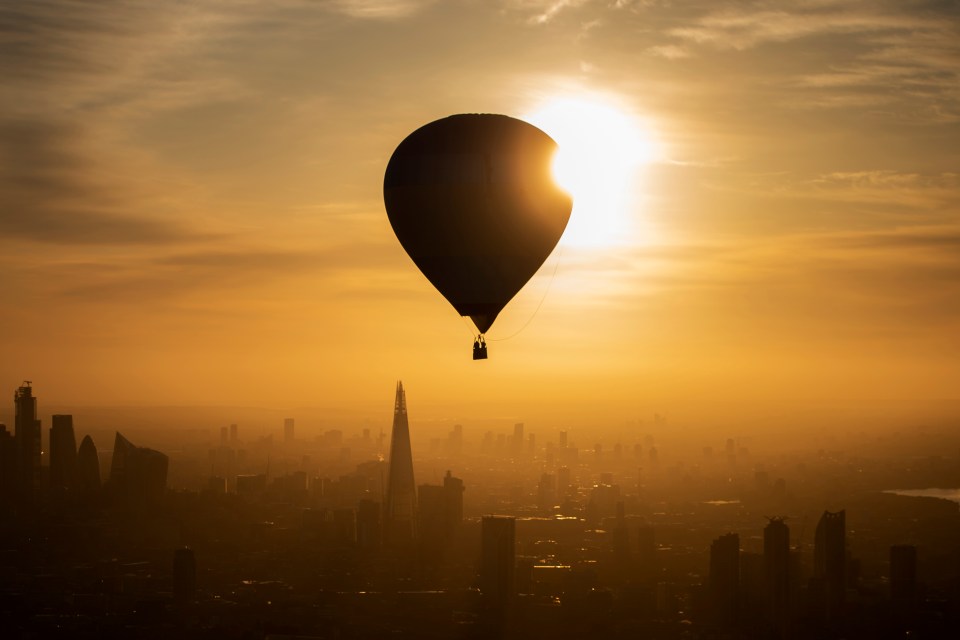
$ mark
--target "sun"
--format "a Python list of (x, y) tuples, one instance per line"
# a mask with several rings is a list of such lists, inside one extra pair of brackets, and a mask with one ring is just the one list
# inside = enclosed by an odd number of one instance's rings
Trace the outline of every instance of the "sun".
[(570, 221), (561, 241), (565, 245), (600, 246), (618, 243), (629, 231), (639, 167), (656, 160), (658, 153), (656, 144), (639, 119), (631, 116), (611, 99), (595, 96), (585, 97), (558, 97), (549, 100), (523, 118), (544, 131), (558, 143), (559, 148), (554, 161), (553, 172), (556, 182), (574, 197), (574, 206)]

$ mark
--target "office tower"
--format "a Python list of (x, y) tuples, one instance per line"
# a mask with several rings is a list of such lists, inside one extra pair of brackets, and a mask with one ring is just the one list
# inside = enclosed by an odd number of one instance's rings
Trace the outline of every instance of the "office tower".
[(53, 488), (72, 488), (76, 485), (77, 462), (77, 450), (72, 415), (53, 415), (49, 436), (50, 456), (50, 483)]
[(207, 485), (207, 492), (216, 495), (225, 495), (227, 491), (227, 479), (221, 476), (212, 476), (208, 478)]
[(630, 570), (631, 559), (629, 539), (629, 532), (625, 517), (624, 501), (618, 501), (616, 507), (616, 521), (613, 533), (613, 551), (618, 577), (623, 578), (627, 577)]
[(267, 483), (267, 474), (246, 474), (244, 475), (237, 475), (235, 479), (236, 487), (236, 493), (240, 496), (251, 498), (262, 494), (266, 491)]
[(741, 551), (740, 556), (738, 601), (737, 606), (739, 615), (738, 620), (747, 622), (752, 626), (765, 621), (766, 607), (765, 570), (763, 553)]
[(381, 541), (381, 509), (380, 504), (368, 499), (363, 499), (358, 503), (357, 522), (357, 545), (361, 550), (370, 551), (379, 548)]
[(544, 473), (539, 480), (537, 494), (537, 506), (542, 511), (550, 511), (557, 504), (555, 482), (555, 478), (553, 474)]
[(417, 533), (421, 559), (428, 564), (437, 564), (442, 559), (447, 540), (446, 496), (444, 487), (439, 485), (420, 485), (418, 489), (417, 518)]
[(452, 476), (451, 472), (448, 470), (444, 478), (444, 492), (446, 511), (446, 528), (448, 537), (452, 536), (463, 520), (463, 494), (465, 490), (463, 480)]
[(889, 553), (890, 561), (890, 592), (891, 598), (896, 605), (909, 604), (914, 600), (916, 593), (917, 547), (910, 545), (892, 545)]
[(77, 461), (77, 488), (82, 492), (88, 493), (98, 491), (101, 486), (100, 468), (98, 454), (96, 447), (91, 437), (87, 434), (82, 441), (78, 450)]
[(714, 622), (722, 626), (730, 626), (736, 622), (740, 576), (740, 559), (739, 536), (733, 532), (721, 536), (712, 542), (710, 552), (710, 563), (709, 590)]
[(790, 532), (782, 517), (772, 517), (764, 530), (764, 553), (763, 558), (767, 616), (769, 622), (783, 634), (789, 619), (790, 567)]
[(559, 434), (559, 447), (562, 449), (568, 447), (568, 434), (566, 430), (561, 430)]
[(462, 452), (463, 434), (463, 428), (461, 424), (456, 424), (448, 435), (447, 446), (447, 452), (451, 454), (459, 454)]
[(486, 606), (501, 610), (509, 604), (514, 595), (515, 565), (515, 518), (506, 516), (483, 516), (481, 526), (481, 558), (479, 586)]
[(116, 496), (133, 504), (140, 504), (157, 500), (165, 492), (168, 466), (168, 458), (165, 454), (151, 449), (135, 446), (118, 432), (116, 434), (111, 466), (109, 485)]
[(231, 445), (234, 446), (238, 443), (238, 425), (234, 423), (235, 424), (230, 424), (229, 431), (229, 436)]
[(40, 488), (41, 476), (41, 458), (42, 450), (40, 421), (37, 417), (37, 401), (33, 395), (30, 381), (26, 381), (15, 391), (15, 436), (18, 452), (18, 495), (20, 500), (27, 503), (31, 502)]
[(524, 423), (516, 423), (514, 426), (514, 430), (511, 448), (514, 454), (518, 454), (522, 452), (524, 437)]
[(294, 418), (284, 418), (284, 441), (287, 443), (292, 443), (294, 440), (294, 432), (295, 422)]
[(352, 508), (337, 508), (332, 510), (332, 526), (333, 540), (334, 544), (343, 547), (352, 547), (356, 545), (357, 541), (357, 512)]
[(565, 466), (561, 466), (557, 471), (557, 493), (561, 503), (565, 501), (569, 498), (571, 490), (571, 476), (570, 469)]
[(823, 612), (827, 619), (834, 619), (840, 614), (845, 599), (846, 569), (845, 510), (834, 513), (825, 511), (820, 519), (816, 528), (814, 552), (814, 577), (822, 587), (823, 599)]
[(416, 537), (416, 494), (405, 392), (401, 382), (397, 383), (394, 414), (391, 436), (388, 479), (384, 517), (384, 542), (386, 546), (394, 548), (410, 547)]
[(175, 601), (179, 603), (186, 603), (192, 601), (195, 597), (196, 593), (197, 571), (194, 551), (189, 548), (182, 548), (174, 550), (173, 569), (173, 593)]
[(647, 523), (640, 526), (638, 538), (640, 544), (637, 549), (637, 575), (642, 583), (647, 584), (656, 583), (660, 570), (657, 559), (657, 542), (653, 527)]
[(17, 483), (17, 444), (13, 434), (8, 431), (5, 424), (0, 424), (0, 505), (11, 506), (15, 498)]

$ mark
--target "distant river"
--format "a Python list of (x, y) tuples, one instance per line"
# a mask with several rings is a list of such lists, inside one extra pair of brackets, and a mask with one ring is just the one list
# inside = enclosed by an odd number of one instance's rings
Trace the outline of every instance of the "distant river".
[(960, 489), (926, 488), (928, 489), (894, 490), (886, 490), (885, 493), (890, 493), (898, 495), (909, 496), (928, 497), (944, 499), (960, 503)]

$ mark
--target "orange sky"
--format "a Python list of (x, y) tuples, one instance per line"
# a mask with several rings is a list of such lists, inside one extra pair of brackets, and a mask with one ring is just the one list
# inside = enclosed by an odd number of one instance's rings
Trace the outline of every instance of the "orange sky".
[[(45, 402), (93, 404), (231, 404), (276, 407), (390, 405), (394, 381), (401, 377), (424, 414), (528, 415), (633, 417), (642, 409), (682, 401), (808, 402), (835, 399), (958, 398), (960, 356), (960, 13), (948, 2), (823, 0), (764, 2), (339, 0), (320, 2), (125, 3), (121, 6), (56, 1), (19, 3), (0, 10), (6, 45), (0, 48), (0, 380), (9, 391), (30, 378)], [(394, 238), (382, 206), (382, 173), (395, 146), (415, 127), (454, 112), (498, 112), (520, 117), (562, 99), (605, 100), (657, 145), (657, 154), (633, 168), (619, 234), (587, 248), (569, 238), (500, 317), (489, 337), (509, 336), (526, 322), (549, 286), (542, 308), (524, 332), (506, 342), (492, 342), (488, 362), (470, 360), (470, 330), (416, 269)], [(588, 226), (604, 213), (575, 207), (574, 219)]]

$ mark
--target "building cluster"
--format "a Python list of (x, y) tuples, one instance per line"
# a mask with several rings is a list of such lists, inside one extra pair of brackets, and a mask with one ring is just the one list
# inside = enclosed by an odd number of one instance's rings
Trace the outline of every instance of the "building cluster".
[(76, 499), (87, 502), (106, 499), (128, 506), (143, 506), (158, 502), (167, 488), (168, 457), (163, 453), (134, 445), (117, 431), (107, 481), (102, 485), (99, 452), (91, 436), (87, 435), (77, 444), (72, 415), (52, 415), (48, 438), (48, 449), (43, 448), (43, 433), (31, 382), (26, 380), (14, 393), (14, 432), (10, 432), (6, 425), (0, 424), (0, 497), (4, 509), (11, 514), (31, 513), (49, 502)]
[[(517, 423), (505, 433), (486, 432), (475, 450), (465, 445), (462, 425), (428, 444), (430, 457), (415, 455), (404, 385), (397, 383), (387, 456), (381, 455), (386, 438), (328, 429), (309, 443), (298, 437), (293, 417), (283, 420), (278, 443), (270, 436), (244, 442), (236, 423), (222, 428), (193, 452), (186, 445), (168, 456), (115, 435), (106, 482), (101, 485), (98, 451), (88, 435), (77, 449), (72, 416), (53, 416), (47, 455), (40, 443), (40, 425), (30, 384), (17, 389), (15, 432), (0, 431), (5, 519), (0, 524), (0, 615), (19, 633), (39, 637), (63, 628), (73, 637), (180, 635), (225, 638), (295, 637), (502, 638), (540, 637), (737, 638), (775, 639), (929, 637), (960, 622), (960, 575), (949, 566), (960, 561), (960, 514), (945, 505), (865, 492), (844, 494), (854, 507), (823, 512), (824, 495), (847, 476), (861, 482), (869, 463), (835, 464), (829, 454), (764, 464), (730, 438), (718, 456), (704, 446), (696, 465), (674, 461), (670, 446), (649, 436), (629, 446), (597, 442), (581, 448), (564, 429), (554, 441)], [(168, 488), (168, 470), (183, 475), (188, 468), (196, 486)], [(854, 546), (848, 516), (858, 521)], [(911, 528), (911, 523), (937, 523), (937, 528)], [(937, 558), (922, 574), (920, 559)], [(415, 483), (433, 471), (433, 483)], [(939, 473), (950, 465), (930, 464)]]

